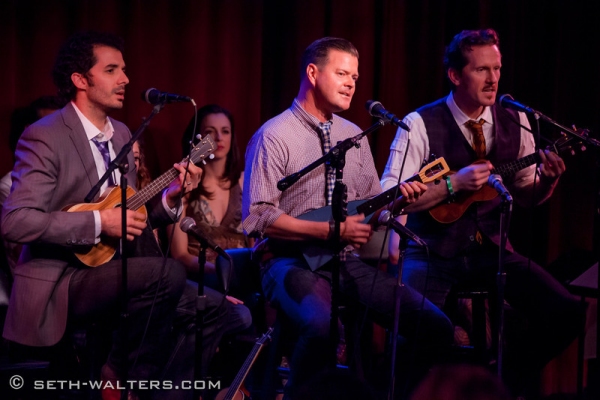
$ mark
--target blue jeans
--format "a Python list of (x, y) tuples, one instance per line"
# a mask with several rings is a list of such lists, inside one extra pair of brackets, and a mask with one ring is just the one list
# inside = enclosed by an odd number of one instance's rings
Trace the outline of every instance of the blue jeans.
[[(290, 377), (285, 393), (290, 394), (312, 377), (326, 369), (332, 353), (330, 342), (331, 289), (330, 285), (331, 273), (327, 265), (314, 272), (310, 270), (304, 259), (277, 257), (264, 263), (263, 268), (262, 284), (265, 295), (272, 305), (284, 312), (297, 330), (299, 338), (290, 361)], [(400, 358), (399, 370), (417, 370), (421, 372), (438, 356), (451, 345), (453, 338), (453, 330), (451, 322), (439, 309), (417, 292), (405, 285), (401, 289), (401, 305), (399, 331), (417, 349), (414, 359)], [(354, 256), (349, 256), (340, 269), (340, 295), (349, 301), (359, 303), (367, 307), (373, 320), (387, 327), (392, 325), (394, 318), (396, 278), (364, 263)]]

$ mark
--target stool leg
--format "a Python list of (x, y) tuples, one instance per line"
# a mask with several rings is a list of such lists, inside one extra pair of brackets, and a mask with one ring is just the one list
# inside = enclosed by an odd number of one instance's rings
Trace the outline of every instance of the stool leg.
[(486, 331), (486, 313), (485, 302), (486, 296), (478, 293), (473, 295), (472, 300), (473, 325), (472, 330), (473, 330), (471, 339), (477, 361), (482, 362), (484, 361), (487, 348)]

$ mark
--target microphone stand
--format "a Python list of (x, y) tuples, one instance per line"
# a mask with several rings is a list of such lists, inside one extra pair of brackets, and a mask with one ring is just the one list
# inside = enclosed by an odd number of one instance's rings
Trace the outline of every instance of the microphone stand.
[(345, 222), (347, 211), (347, 188), (343, 181), (343, 169), (345, 165), (345, 158), (347, 151), (354, 147), (360, 147), (360, 140), (366, 135), (384, 125), (384, 121), (379, 120), (366, 130), (355, 136), (340, 142), (335, 146), (326, 154), (301, 170), (286, 177), (280, 180), (277, 185), (279, 190), (284, 191), (296, 182), (303, 176), (320, 165), (327, 164), (336, 170), (336, 180), (333, 192), (331, 205), (334, 228), (333, 234), (331, 239), (334, 249), (334, 254), (331, 263), (331, 271), (332, 275), (331, 284), (331, 308), (330, 331), (330, 339), (332, 351), (332, 366), (335, 367), (337, 362), (337, 346), (339, 338), (339, 331), (338, 327), (339, 311), (338, 307), (339, 301), (339, 277), (341, 265), (340, 253), (343, 249), (339, 249), (340, 239), (340, 230), (341, 222)]
[(410, 238), (406, 233), (400, 231), (396, 231), (400, 237), (399, 250), (397, 284), (395, 288), (395, 303), (394, 320), (392, 332), (392, 349), (391, 360), (390, 383), (388, 397), (390, 400), (394, 399), (396, 376), (395, 378), (396, 370), (397, 348), (399, 329), (399, 324), (401, 304), (401, 290), (404, 286), (402, 278), (403, 271), (404, 255), (406, 249)]
[(593, 234), (594, 242), (593, 249), (596, 257), (597, 263), (596, 299), (597, 303), (596, 312), (596, 357), (595, 380), (592, 376), (587, 382), (596, 382), (595, 387), (589, 384), (587, 385), (591, 387), (590, 396), (600, 396), (600, 304), (600, 224), (600, 159), (597, 151), (595, 160), (596, 166), (596, 209), (594, 221), (594, 230)]
[[(202, 366), (202, 356), (201, 358), (203, 341), (203, 326), (204, 312), (206, 308), (206, 296), (204, 293), (204, 271), (206, 260), (206, 254), (207, 242), (200, 240), (200, 249), (198, 257), (198, 264), (199, 268), (197, 281), (198, 285), (197, 291), (196, 310), (196, 328), (195, 351), (194, 378), (196, 382), (204, 378), (201, 376)], [(202, 393), (200, 389), (197, 385), (194, 385), (194, 398), (197, 399), (201, 398)]]
[(508, 196), (502, 196), (500, 223), (500, 234), (499, 257), (497, 280), (497, 305), (498, 309), (497, 354), (497, 376), (502, 379), (503, 357), (504, 320), (504, 293), (506, 281), (506, 273), (504, 268), (508, 235), (513, 202), (512, 197)]
[[(127, 157), (131, 151), (133, 144), (139, 137), (149, 124), (153, 117), (161, 111), (165, 103), (156, 104), (149, 116), (132, 135), (131, 139), (125, 144), (117, 156), (109, 164), (106, 171), (97, 183), (90, 191), (84, 199), (85, 203), (90, 203), (95, 198), (103, 184), (112, 174), (115, 169), (119, 169), (121, 176), (120, 180), (121, 200), (121, 231), (120, 246), (122, 277), (121, 281), (122, 293), (120, 297), (120, 319), (123, 348), (126, 355), (129, 353), (128, 332), (128, 322), (129, 318), (128, 307), (129, 298), (128, 293), (128, 276), (126, 242), (127, 238), (127, 191), (128, 185), (126, 175), (129, 169)], [(128, 378), (128, 355), (124, 359), (122, 382), (127, 382)], [(121, 391), (121, 399), (126, 400), (128, 395), (127, 390)]]

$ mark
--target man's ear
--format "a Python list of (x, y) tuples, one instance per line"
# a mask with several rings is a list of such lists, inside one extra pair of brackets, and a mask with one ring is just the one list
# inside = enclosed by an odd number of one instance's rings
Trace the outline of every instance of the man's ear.
[(318, 68), (315, 64), (311, 63), (307, 65), (306, 72), (306, 76), (313, 86), (315, 86), (316, 78), (318, 74)]
[(80, 73), (75, 72), (71, 75), (71, 79), (76, 88), (84, 90), (88, 88), (88, 83), (87, 79), (84, 75)]
[(447, 74), (450, 81), (456, 86), (458, 86), (460, 84), (461, 78), (461, 73), (455, 69), (453, 68), (449, 68)]

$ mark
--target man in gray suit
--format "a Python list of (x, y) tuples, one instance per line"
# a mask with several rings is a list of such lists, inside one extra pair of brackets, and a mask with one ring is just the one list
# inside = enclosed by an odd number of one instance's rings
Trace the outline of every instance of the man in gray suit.
[[(16, 269), (4, 334), (7, 339), (30, 346), (52, 346), (63, 337), (68, 321), (96, 319), (118, 321), (121, 286), (121, 262), (118, 257), (96, 268), (88, 268), (72, 255), (78, 247), (98, 243), (102, 238), (121, 238), (121, 208), (73, 212), (62, 211), (65, 206), (80, 203), (106, 170), (107, 158), (113, 159), (132, 136), (125, 125), (107, 116), (110, 111), (122, 108), (128, 79), (122, 54), (122, 40), (112, 35), (88, 32), (75, 35), (61, 48), (52, 74), (60, 95), (71, 101), (64, 108), (30, 126), (23, 134), (17, 146), (12, 191), (5, 203), (2, 218), (2, 235), (8, 240), (25, 245)], [(102, 372), (103, 377), (115, 381), (127, 374), (129, 381), (144, 381), (161, 378), (165, 364), (181, 373), (178, 379), (191, 379), (193, 370), (193, 347), (174, 355), (169, 353), (167, 343), (174, 343), (173, 331), (181, 344), (194, 344), (195, 292), (186, 284), (184, 267), (173, 259), (164, 259), (149, 226), (167, 225), (177, 219), (181, 191), (196, 188), (202, 171), (197, 167), (176, 164), (179, 175), (164, 192), (148, 204), (148, 223), (144, 214), (133, 210), (127, 210), (127, 238), (133, 250), (128, 261), (128, 317), (127, 344), (119, 331), (114, 337), (113, 346)], [(205, 337), (218, 338), (218, 321), (222, 320), (223, 308), (218, 301), (213, 304), (209, 301), (205, 319)], [(123, 382), (123, 386), (142, 396), (157, 395)], [(135, 188), (136, 172), (132, 167), (126, 176), (130, 186)], [(134, 156), (130, 151), (127, 164), (134, 167)], [(119, 182), (118, 170), (112, 177), (113, 182)], [(103, 398), (110, 398), (110, 391), (103, 391)], [(160, 394), (161, 398), (170, 397), (168, 392)]]

